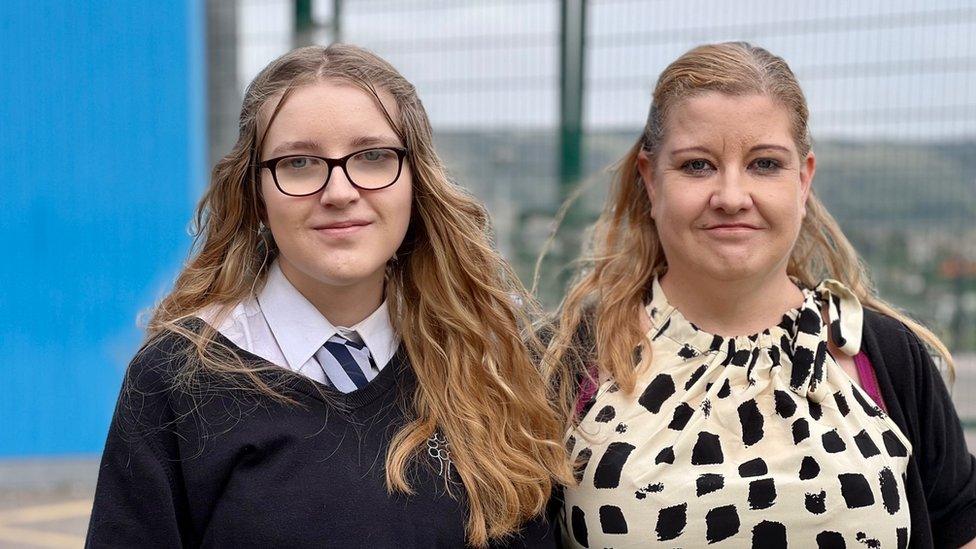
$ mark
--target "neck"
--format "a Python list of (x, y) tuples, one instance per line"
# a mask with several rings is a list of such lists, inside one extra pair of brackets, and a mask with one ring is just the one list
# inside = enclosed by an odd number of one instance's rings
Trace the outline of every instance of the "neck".
[(680, 311), (685, 318), (706, 332), (728, 337), (754, 334), (779, 323), (785, 311), (802, 305), (803, 295), (799, 288), (791, 281), (784, 270), (762, 277), (734, 280), (715, 280), (701, 274), (680, 272), (670, 268), (660, 281), (669, 303)]
[(384, 274), (381, 270), (377, 275), (349, 285), (335, 286), (321, 282), (294, 268), (283, 260), (281, 264), (282, 272), (292, 285), (334, 326), (350, 327), (362, 321), (375, 311), (382, 304), (384, 296)]

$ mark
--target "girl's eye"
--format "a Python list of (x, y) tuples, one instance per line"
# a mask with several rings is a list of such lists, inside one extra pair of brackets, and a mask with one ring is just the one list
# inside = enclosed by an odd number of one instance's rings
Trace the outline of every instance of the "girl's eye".
[(385, 149), (372, 149), (363, 152), (359, 155), (361, 159), (371, 163), (385, 161), (396, 155), (392, 151)]
[(309, 163), (309, 159), (306, 157), (295, 157), (287, 159), (286, 164), (286, 168), (298, 170), (302, 169), (307, 167)]

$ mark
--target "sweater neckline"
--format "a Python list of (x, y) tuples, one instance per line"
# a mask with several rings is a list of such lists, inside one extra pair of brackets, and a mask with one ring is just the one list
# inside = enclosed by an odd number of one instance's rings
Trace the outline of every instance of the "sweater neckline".
[(282, 385), (322, 402), (334, 405), (341, 409), (349, 409), (360, 408), (369, 404), (385, 394), (398, 385), (409, 382), (411, 375), (411, 370), (405, 348), (401, 343), (389, 361), (366, 386), (348, 393), (344, 393), (331, 386), (319, 382), (275, 364), (238, 346), (219, 332), (215, 332), (215, 341), (227, 347), (249, 364), (263, 369), (255, 373), (273, 385)]

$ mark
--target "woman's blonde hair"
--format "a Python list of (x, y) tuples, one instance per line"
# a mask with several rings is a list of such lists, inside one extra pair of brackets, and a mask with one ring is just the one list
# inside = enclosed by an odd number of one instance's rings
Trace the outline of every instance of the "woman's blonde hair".
[[(408, 404), (411, 421), (393, 436), (386, 458), (387, 489), (410, 493), (409, 468), (436, 429), (450, 443), (452, 463), (464, 485), (468, 513), (467, 534), (469, 542), (477, 546), (514, 532), (523, 521), (542, 512), (554, 485), (571, 477), (560, 440), (562, 430), (541, 377), (523, 340), (533, 303), (506, 262), (491, 246), (488, 214), (475, 200), (451, 182), (433, 149), (430, 122), (413, 86), (387, 62), (360, 47), (337, 45), (298, 48), (268, 64), (247, 88), (241, 109), (238, 143), (214, 166), (211, 182), (197, 210), (195, 249), (172, 290), (153, 311), (147, 330), (149, 339), (173, 332), (193, 342), (176, 378), (180, 390), (193, 395), (206, 377), (246, 394), (261, 394), (281, 402), (295, 403), (274, 380), (289, 375), (283, 368), (247, 364), (216, 340), (216, 331), (208, 324), (192, 330), (186, 323), (203, 309), (217, 307), (220, 318), (259, 289), (278, 251), (271, 233), (263, 228), (264, 210), (256, 164), (264, 136), (292, 89), (325, 79), (338, 79), (355, 85), (372, 96), (407, 150), (414, 185), (411, 221), (407, 236), (387, 270), (387, 295), (392, 323), (399, 334), (419, 383)], [(380, 100), (380, 91), (393, 98), (397, 111), (391, 115)], [(277, 102), (266, 124), (259, 114), (271, 100)], [(277, 376), (259, 375), (274, 369)]]
[[(650, 214), (651, 205), (637, 169), (637, 159), (642, 150), (653, 158), (664, 139), (668, 114), (681, 102), (704, 92), (715, 91), (732, 96), (763, 94), (781, 103), (791, 115), (793, 137), (801, 159), (811, 150), (806, 99), (788, 63), (764, 49), (740, 41), (695, 47), (670, 64), (659, 77), (643, 133), (614, 168), (615, 176), (603, 211), (597, 220), (579, 274), (561, 305), (556, 333), (544, 358), (554, 386), (561, 388), (560, 398), (570, 421), (577, 378), (592, 374), (588, 369), (595, 365), (600, 373), (611, 375), (624, 390), (633, 390), (637, 370), (648, 365), (651, 353), (641, 353), (640, 364), (635, 368), (634, 353), (644, 339), (637, 319), (651, 281), (668, 268), (655, 223)], [(811, 288), (825, 278), (837, 279), (851, 289), (864, 306), (901, 321), (945, 359), (951, 372), (954, 363), (948, 350), (935, 334), (879, 298), (862, 261), (835, 221), (811, 189), (806, 205), (807, 212), (787, 266), (787, 273)], [(578, 341), (582, 333), (587, 343)]]

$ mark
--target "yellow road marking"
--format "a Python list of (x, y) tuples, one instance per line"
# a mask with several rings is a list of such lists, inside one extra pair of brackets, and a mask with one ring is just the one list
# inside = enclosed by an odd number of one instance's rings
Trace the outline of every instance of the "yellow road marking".
[(19, 524), (53, 521), (90, 515), (93, 503), (89, 498), (84, 500), (77, 500), (4, 511), (0, 511), (0, 528), (12, 523)]
[(84, 538), (65, 534), (32, 530), (5, 526), (0, 526), (0, 541), (14, 543), (18, 546), (22, 546), (26, 545), (30, 546), (63, 549), (64, 548), (76, 548), (83, 547), (85, 542)]

